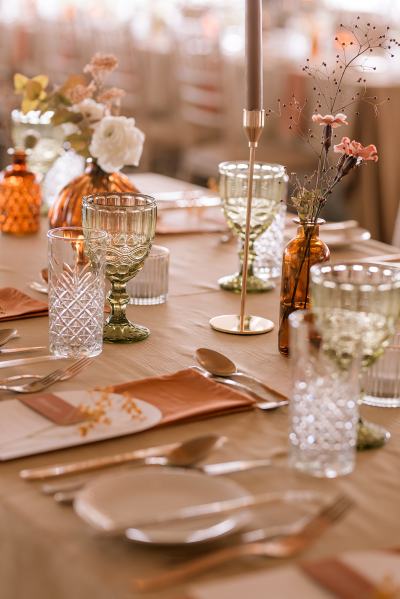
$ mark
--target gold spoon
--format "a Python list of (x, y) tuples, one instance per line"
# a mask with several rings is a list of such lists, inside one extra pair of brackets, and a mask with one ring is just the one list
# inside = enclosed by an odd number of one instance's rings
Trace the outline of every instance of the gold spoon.
[(254, 377), (238, 370), (234, 362), (220, 352), (206, 348), (200, 348), (195, 351), (197, 362), (208, 372), (215, 376), (224, 377), (228, 378), (234, 375), (239, 378), (244, 378), (250, 381), (256, 382), (259, 385), (274, 395), (282, 400), (287, 401), (288, 397), (265, 384), (265, 383)]
[(4, 345), (5, 344), (10, 340), (13, 338), (17, 337), (18, 333), (17, 329), (4, 329), (0, 330), (0, 346)]

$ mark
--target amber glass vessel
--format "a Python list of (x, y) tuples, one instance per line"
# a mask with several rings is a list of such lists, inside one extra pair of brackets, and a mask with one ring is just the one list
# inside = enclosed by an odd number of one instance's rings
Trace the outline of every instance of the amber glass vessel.
[(40, 218), (41, 190), (34, 174), (27, 169), (26, 158), (26, 154), (24, 150), (16, 150), (11, 152), (13, 153), (13, 163), (5, 169), (0, 178), (0, 230), (4, 233), (8, 233), (16, 235), (22, 235), (34, 233), (39, 230)]
[(138, 190), (130, 180), (124, 175), (118, 172), (108, 173), (102, 170), (94, 160), (90, 159), (84, 174), (74, 179), (63, 188), (58, 197), (50, 209), (49, 214), (49, 223), (51, 228), (70, 226), (82, 226), (82, 200), (83, 196), (102, 193), (103, 192), (137, 192)]
[(317, 223), (311, 222), (300, 223), (298, 219), (294, 220), (299, 224), (296, 237), (289, 242), (284, 251), (282, 266), (279, 333), (278, 338), (279, 350), (282, 355), (289, 356), (289, 327), (288, 319), (291, 313), (300, 309), (308, 309), (310, 305), (310, 268), (315, 264), (328, 261), (330, 256), (329, 248), (319, 237), (319, 226), (325, 222), (320, 218)]

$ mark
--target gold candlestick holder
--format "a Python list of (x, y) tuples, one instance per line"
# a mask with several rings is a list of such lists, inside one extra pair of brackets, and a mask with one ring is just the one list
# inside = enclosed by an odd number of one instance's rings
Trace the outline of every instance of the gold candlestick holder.
[(253, 181), (255, 157), (256, 149), (264, 126), (265, 116), (265, 110), (243, 110), (243, 126), (248, 139), (249, 153), (248, 186), (246, 212), (246, 222), (243, 261), (242, 282), (240, 309), (240, 315), (222, 315), (214, 317), (209, 321), (212, 328), (220, 332), (242, 335), (251, 335), (267, 333), (273, 329), (274, 323), (270, 320), (262, 317), (246, 314), (247, 283), (251, 217), (253, 189)]

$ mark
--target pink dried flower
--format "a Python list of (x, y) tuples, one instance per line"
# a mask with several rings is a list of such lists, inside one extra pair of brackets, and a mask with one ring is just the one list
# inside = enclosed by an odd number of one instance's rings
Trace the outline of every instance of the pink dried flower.
[(361, 143), (354, 140), (352, 141), (347, 137), (343, 137), (340, 144), (334, 145), (334, 150), (336, 153), (340, 153), (344, 154), (348, 156), (352, 156), (360, 160), (377, 162), (379, 158), (378, 156), (377, 149), (375, 145), (371, 144), (365, 147)]
[(90, 62), (84, 68), (84, 73), (88, 73), (92, 75), (94, 79), (103, 80), (107, 74), (114, 70), (118, 66), (118, 62), (115, 56), (110, 54), (106, 54), (96, 53), (92, 58)]
[(126, 92), (120, 88), (112, 87), (99, 95), (97, 99), (98, 101), (103, 103), (109, 105), (115, 102), (119, 103), (120, 99), (126, 95)]
[(348, 125), (347, 118), (346, 114), (341, 113), (337, 113), (335, 116), (327, 114), (328, 115), (323, 116), (320, 114), (314, 114), (312, 117), (312, 121), (322, 126), (330, 125), (333, 129), (344, 125)]
[(77, 104), (81, 102), (86, 99), (91, 98), (93, 94), (93, 89), (90, 85), (86, 86), (79, 84), (74, 87), (69, 89), (65, 93), (66, 97), (70, 100), (72, 104)]

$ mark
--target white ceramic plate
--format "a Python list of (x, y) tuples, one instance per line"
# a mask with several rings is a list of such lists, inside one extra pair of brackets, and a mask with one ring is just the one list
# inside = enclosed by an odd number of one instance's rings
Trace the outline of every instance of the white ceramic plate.
[[(111, 532), (116, 529), (127, 528), (138, 518), (149, 518), (157, 514), (199, 504), (248, 496), (248, 492), (234, 481), (220, 477), (211, 477), (196, 471), (158, 467), (146, 467), (99, 477), (87, 485), (79, 494), (74, 504), (75, 511), (84, 521), (97, 530)], [(200, 520), (163, 525), (143, 530), (131, 529), (126, 534), (130, 540), (147, 543), (168, 545), (173, 544), (193, 544), (217, 538), (232, 533), (248, 523), (251, 517), (247, 510), (230, 515), (213, 515)]]
[[(134, 418), (121, 409), (121, 403), (126, 399), (120, 394), (108, 394), (113, 403), (108, 413), (111, 420), (111, 424), (98, 424), (83, 437), (80, 433), (78, 425), (64, 426), (57, 426), (16, 399), (0, 401), (0, 460), (6, 460), (89, 443), (143, 431), (156, 425), (162, 418), (161, 410), (146, 402), (138, 399), (134, 399), (141, 412), (140, 416)], [(57, 396), (74, 405), (91, 405), (100, 396), (100, 392), (79, 391), (59, 391), (55, 392)]]

